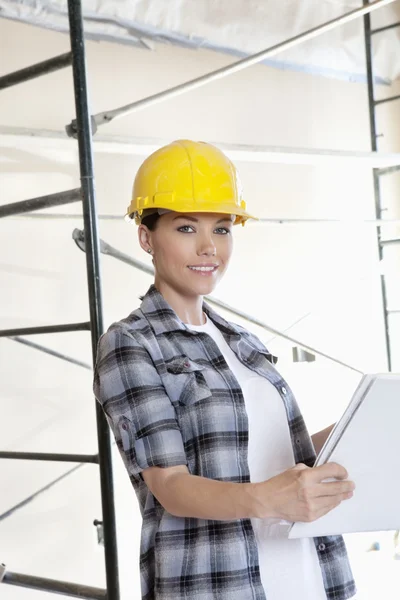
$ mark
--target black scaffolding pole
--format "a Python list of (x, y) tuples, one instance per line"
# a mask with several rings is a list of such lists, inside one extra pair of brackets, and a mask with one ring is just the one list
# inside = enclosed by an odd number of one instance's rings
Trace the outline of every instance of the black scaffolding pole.
[[(93, 364), (96, 359), (97, 344), (100, 336), (104, 332), (101, 288), (100, 283), (100, 257), (98, 234), (93, 162), (91, 121), (88, 103), (84, 33), (81, 0), (68, 0), (68, 7), (76, 113), (76, 122), (83, 201), (83, 211), (85, 235), (87, 275), (90, 312)], [(96, 402), (96, 412), (99, 452), (100, 477), (104, 533), (105, 561), (107, 589), (107, 600), (119, 600), (119, 582), (114, 498), (113, 486), (110, 429), (100, 405)]]
[(55, 71), (66, 67), (70, 65), (72, 59), (71, 52), (63, 54), (12, 73), (0, 77), (0, 90), (25, 82), (29, 80)]
[[(369, 13), (364, 16), (364, 28), (366, 61), (367, 81), (369, 112), (369, 116), (371, 139), (371, 148), (374, 152), (378, 151), (376, 115), (376, 107), (378, 103), (375, 99), (374, 88), (373, 58), (372, 41), (373, 31), (371, 25), (371, 17)], [(392, 361), (389, 322), (389, 314), (387, 298), (387, 289), (385, 275), (382, 271), (380, 275), (380, 281), (383, 311), (383, 316), (385, 339), (387, 366), (390, 372), (392, 369)], [(375, 203), (375, 211), (376, 219), (380, 221), (383, 217), (383, 211), (380, 184), (381, 170), (373, 168), (373, 179)], [(378, 258), (382, 261), (384, 254), (382, 239), (382, 229), (378, 225), (377, 230)], [(363, 0), (363, 5), (368, 5), (370, 0)]]
[[(103, 332), (103, 316), (100, 277), (99, 248), (93, 163), (91, 122), (89, 113), (86, 74), (84, 37), (81, 0), (68, 0), (71, 52), (0, 78), (0, 89), (43, 75), (72, 64), (76, 108), (75, 133), (78, 140), (81, 188), (5, 205), (0, 208), (0, 218), (12, 216), (81, 200), (83, 204), (83, 214), (85, 229), (84, 237), (86, 252), (86, 263), (90, 322), (15, 328), (0, 331), (0, 338), (27, 335), (60, 333), (76, 331), (91, 331), (93, 365), (96, 359), (98, 339)], [(100, 405), (96, 402), (96, 413), (98, 440), (98, 454), (68, 454), (0, 451), (0, 459), (70, 462), (99, 465), (103, 519), (102, 523), (105, 554), (106, 590), (74, 583), (9, 572), (4, 564), (0, 563), (0, 583), (19, 586), (77, 598), (119, 600), (119, 581), (111, 450), (110, 429)], [(14, 341), (19, 341), (58, 357), (88, 368), (86, 364), (17, 337)]]

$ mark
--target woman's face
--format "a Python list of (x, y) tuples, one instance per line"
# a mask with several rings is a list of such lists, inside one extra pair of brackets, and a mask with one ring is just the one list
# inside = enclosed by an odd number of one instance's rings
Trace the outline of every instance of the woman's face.
[(232, 232), (234, 216), (225, 214), (207, 213), (187, 213), (169, 212), (158, 219), (155, 231), (149, 231), (143, 224), (139, 228), (139, 237), (142, 245), (146, 250), (148, 246), (152, 247), (157, 280), (171, 287), (183, 295), (187, 296), (208, 295), (215, 287), (223, 275), (229, 263), (233, 248)]

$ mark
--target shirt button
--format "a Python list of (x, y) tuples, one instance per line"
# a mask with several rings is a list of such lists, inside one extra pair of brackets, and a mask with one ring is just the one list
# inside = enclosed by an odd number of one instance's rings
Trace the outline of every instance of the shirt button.
[(283, 385), (281, 388), (281, 392), (285, 395), (287, 394), (287, 390)]
[(126, 430), (124, 431), (128, 430), (128, 425), (124, 422), (122, 425), (122, 429)]
[(184, 367), (187, 368), (191, 367), (190, 366), (190, 362), (189, 361), (185, 361), (184, 363)]
[(322, 552), (323, 551), (326, 549), (326, 545), (323, 543), (322, 543), (318, 545), (318, 550)]

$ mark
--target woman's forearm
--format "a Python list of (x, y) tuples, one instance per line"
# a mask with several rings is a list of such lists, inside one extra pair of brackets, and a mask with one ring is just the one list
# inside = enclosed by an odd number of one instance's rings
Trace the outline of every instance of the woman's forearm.
[(175, 516), (217, 520), (230, 520), (257, 517), (260, 502), (257, 498), (258, 494), (258, 484), (222, 482), (185, 473), (176, 473), (168, 477), (160, 489), (154, 488), (153, 493), (168, 511)]
[[(297, 521), (304, 522), (312, 521), (327, 513), (344, 500), (351, 497), (354, 489), (354, 483), (347, 480), (348, 474), (344, 468), (334, 463), (330, 463), (312, 469), (304, 464), (299, 464), (263, 482), (253, 483), (239, 483), (223, 482), (185, 473), (181, 471), (157, 478), (157, 483), (152, 486), (152, 492), (169, 513), (178, 517), (214, 520), (237, 520), (246, 518), (281, 519), (293, 522)], [(327, 479), (337, 480), (323, 483)]]

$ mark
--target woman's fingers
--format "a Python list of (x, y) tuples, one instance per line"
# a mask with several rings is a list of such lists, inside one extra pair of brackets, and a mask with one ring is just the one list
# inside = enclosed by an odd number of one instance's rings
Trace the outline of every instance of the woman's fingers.
[(348, 499), (352, 496), (355, 486), (352, 481), (344, 480), (348, 475), (346, 469), (335, 463), (329, 463), (320, 467), (310, 468), (303, 464), (298, 464), (294, 467), (264, 482), (261, 488), (256, 488), (263, 491), (263, 507), (260, 518), (267, 518), (272, 516), (292, 521), (312, 521), (327, 513), (338, 505), (344, 500)]
[(355, 491), (355, 486), (354, 482), (350, 481), (343, 482), (332, 482), (317, 484), (314, 485), (313, 490), (313, 494), (317, 497), (326, 497), (340, 495), (349, 493)]
[(312, 471), (312, 477), (315, 482), (320, 482), (326, 479), (332, 478), (342, 480), (347, 479), (348, 473), (346, 469), (342, 466), (336, 463), (332, 462), (313, 468)]
[(348, 492), (350, 493), (346, 493), (328, 497), (320, 498), (316, 500), (315, 505), (311, 513), (311, 520), (313, 521), (326, 515), (332, 510), (341, 504), (341, 502), (346, 500), (350, 498), (353, 492)]

